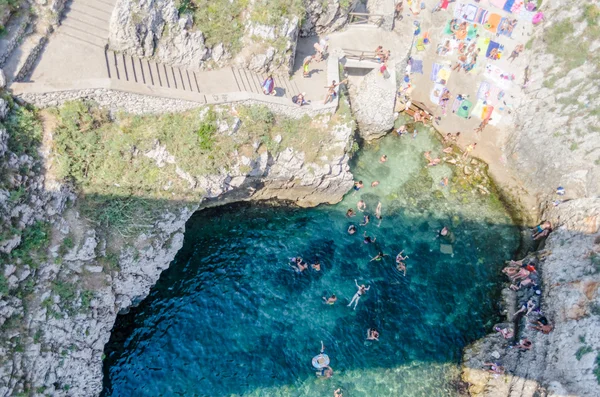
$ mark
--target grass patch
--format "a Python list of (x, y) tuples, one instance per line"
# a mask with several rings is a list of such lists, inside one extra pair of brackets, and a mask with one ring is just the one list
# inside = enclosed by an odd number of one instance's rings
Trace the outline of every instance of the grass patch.
[(588, 60), (589, 55), (589, 42), (580, 37), (573, 38), (574, 28), (572, 21), (568, 18), (552, 25), (545, 33), (545, 41), (547, 45), (547, 51), (555, 56), (559, 60), (565, 64), (568, 69), (572, 69), (580, 66)]
[(588, 27), (598, 26), (598, 21), (600, 18), (600, 8), (598, 5), (594, 4), (589, 4), (584, 7), (584, 11), (583, 16), (587, 23)]
[(5, 296), (8, 294), (9, 290), (9, 288), (7, 280), (3, 273), (0, 273), (0, 296)]
[(544, 81), (543, 84), (544, 87), (549, 89), (554, 87), (555, 84), (558, 79), (558, 76), (554, 75)]
[(205, 38), (205, 43), (210, 47), (222, 42), (227, 49), (234, 54), (238, 52), (241, 45), (241, 41), (244, 31), (243, 14), (248, 4), (248, 0), (176, 0), (176, 6), (181, 14), (191, 14), (193, 17), (193, 27), (203, 33)]
[(284, 18), (291, 19), (294, 17), (303, 18), (305, 12), (305, 8), (302, 0), (255, 0), (253, 7), (252, 12), (250, 17), (251, 21), (265, 25), (275, 26), (280, 24)]
[(593, 348), (590, 346), (585, 345), (587, 346), (582, 346), (576, 351), (575, 356), (578, 361), (580, 361), (583, 357), (585, 355), (589, 353), (593, 352)]
[(10, 262), (19, 259), (25, 264), (33, 268), (38, 268), (39, 262), (47, 260), (46, 251), (49, 245), (51, 228), (49, 223), (38, 221), (33, 225), (23, 230), (21, 234), (21, 243), (9, 254), (8, 259)]
[(572, 151), (574, 151), (578, 149), (578, 144), (575, 142), (571, 143), (571, 144), (569, 148)]
[(26, 107), (13, 107), (4, 123), (8, 133), (9, 133), (8, 148), (18, 155), (26, 154), (34, 158), (38, 157), (37, 149), (41, 143), (42, 135), (42, 126), (36, 112)]

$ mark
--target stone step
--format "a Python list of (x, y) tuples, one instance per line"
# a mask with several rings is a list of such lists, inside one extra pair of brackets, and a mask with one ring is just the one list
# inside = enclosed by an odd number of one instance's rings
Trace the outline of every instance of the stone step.
[(98, 36), (89, 33), (84, 30), (67, 25), (63, 25), (57, 30), (57, 34), (61, 35), (65, 35), (71, 38), (88, 44), (94, 46), (104, 48), (107, 43), (107, 39), (98, 37)]
[(109, 29), (109, 20), (102, 19), (98, 16), (91, 14), (85, 12), (79, 9), (69, 9), (65, 14), (65, 20), (74, 20), (102, 30), (108, 33)]
[(12, 53), (27, 32), (31, 16), (30, 12), (22, 11), (13, 15), (5, 26), (5, 32), (0, 39), (0, 68), (5, 64)]
[(108, 27), (111, 16), (111, 12), (107, 12), (96, 8), (90, 7), (85, 4), (77, 3), (70, 3), (65, 7), (66, 13), (64, 14), (68, 17), (70, 13), (75, 11), (79, 14), (83, 14), (93, 19), (93, 25), (99, 25)]
[(94, 9), (109, 15), (112, 14), (112, 10), (114, 9), (114, 3), (110, 2), (110, 0), (72, 0), (72, 3), (84, 6), (88, 8)]
[(100, 39), (107, 41), (109, 32), (105, 29), (84, 23), (73, 18), (68, 17), (61, 22), (61, 27), (65, 26), (73, 29), (78, 30), (89, 35), (94, 36)]

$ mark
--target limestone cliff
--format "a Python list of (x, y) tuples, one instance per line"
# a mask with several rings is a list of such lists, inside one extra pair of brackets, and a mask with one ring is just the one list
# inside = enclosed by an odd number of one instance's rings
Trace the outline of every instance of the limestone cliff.
[[(0, 215), (2, 236), (0, 246), (0, 395), (94, 396), (101, 391), (103, 349), (118, 313), (144, 298), (182, 245), (185, 222), (200, 207), (225, 201), (276, 198), (292, 199), (305, 206), (338, 201), (353, 184), (347, 163), (354, 128), (351, 120), (340, 115), (329, 115), (313, 120), (314, 134), (300, 137), (293, 133), (293, 122), (273, 136), (254, 129), (242, 108), (224, 107), (196, 111), (188, 115), (185, 125), (201, 119), (200, 144), (207, 149), (206, 161), (216, 160), (214, 171), (199, 175), (206, 165), (201, 157), (184, 158), (179, 146), (159, 139), (160, 133), (146, 145), (147, 136), (131, 141), (139, 131), (155, 131), (150, 122), (161, 122), (159, 117), (142, 121), (143, 128), (136, 129), (139, 118), (122, 115), (110, 122), (101, 109), (79, 104), (58, 111), (39, 114), (11, 103), (12, 110), (0, 131)], [(210, 145), (237, 142), (223, 158), (211, 158)], [(76, 137), (66, 138), (71, 130), (85, 136), (82, 146), (75, 146)], [(248, 112), (271, 119), (264, 109), (248, 108)], [(175, 124), (181, 115), (166, 116), (168, 125)], [(81, 157), (74, 150), (86, 148), (94, 150)], [(130, 185), (142, 174), (144, 183), (137, 187)], [(79, 164), (77, 156), (86, 164), (84, 173), (79, 173)], [(61, 157), (62, 150), (71, 150), (71, 159)], [(105, 142), (102, 131), (111, 131)], [(120, 172), (112, 166), (121, 161)], [(143, 190), (148, 197), (136, 197)], [(96, 151), (105, 145), (108, 152)], [(191, 138), (198, 139), (194, 128)], [(35, 121), (41, 117), (43, 126)]]

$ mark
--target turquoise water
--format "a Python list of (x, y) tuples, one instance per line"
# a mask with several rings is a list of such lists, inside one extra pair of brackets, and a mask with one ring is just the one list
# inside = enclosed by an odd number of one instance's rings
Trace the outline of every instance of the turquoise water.
[[(463, 346), (488, 332), (496, 319), (499, 272), (503, 260), (509, 259), (518, 247), (518, 231), (496, 199), (460, 188), (451, 168), (444, 165), (426, 169), (423, 151), (441, 149), (430, 134), (422, 131), (416, 139), (390, 136), (362, 150), (353, 166), (354, 175), (365, 182), (365, 188), (356, 193), (350, 192), (340, 204), (309, 209), (242, 203), (201, 211), (188, 222), (184, 246), (147, 298), (126, 316), (120, 316), (106, 350), (104, 396), (332, 396), (335, 388), (342, 387), (345, 397), (365, 396), (456, 396), (454, 384)], [(320, 341), (324, 342), (335, 375), (330, 379), (317, 378), (310, 359), (320, 351)], [(309, 263), (319, 260), (323, 269), (319, 272), (310, 269), (298, 275), (291, 267), (288, 258), (300, 255)], [(372, 222), (359, 227), (360, 217), (346, 218), (346, 209), (355, 208), (359, 198), (365, 200)], [(448, 225), (454, 233), (453, 254), (441, 253), (437, 231)], [(354, 280), (371, 286), (354, 311), (346, 306), (356, 291)], [(405, 278), (396, 268), (394, 257), (402, 248), (409, 256)], [(366, 341), (367, 329), (376, 328), (380, 333), (379, 341)], [(373, 213), (378, 202), (382, 203), (383, 219), (380, 226)], [(322, 297), (335, 293), (339, 300), (333, 305), (323, 304)], [(374, 244), (363, 244), (363, 232), (377, 239)], [(391, 256), (379, 261), (369, 261), (380, 251)], [(357, 225), (359, 232), (350, 236), (346, 231), (350, 223)], [(447, 188), (438, 183), (445, 175), (452, 180)], [(384, 152), (390, 159), (384, 163), (377, 161)], [(378, 187), (369, 187), (373, 180), (381, 181)]]

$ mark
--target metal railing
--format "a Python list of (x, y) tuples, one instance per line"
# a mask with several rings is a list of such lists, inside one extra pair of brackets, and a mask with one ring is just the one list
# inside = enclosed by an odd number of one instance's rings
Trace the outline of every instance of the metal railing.
[(381, 26), (384, 20), (384, 15), (380, 14), (360, 13), (352, 12), (348, 14), (350, 18), (349, 20), (349, 24), (359, 25), (359, 24)]
[(347, 49), (342, 49), (346, 59), (350, 59), (362, 61), (369, 61), (380, 62), (375, 51), (366, 51)]

